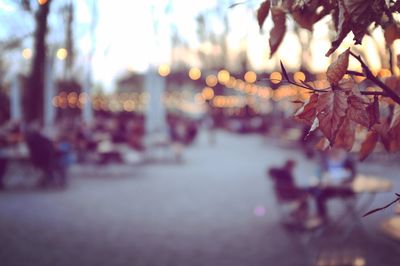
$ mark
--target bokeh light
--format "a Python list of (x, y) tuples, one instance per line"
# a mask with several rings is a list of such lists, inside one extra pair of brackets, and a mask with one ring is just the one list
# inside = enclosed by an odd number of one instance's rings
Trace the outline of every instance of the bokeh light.
[(212, 87), (216, 86), (216, 85), (218, 82), (217, 77), (214, 75), (209, 75), (208, 77), (207, 75), (206, 82), (206, 83), (208, 87)]
[(281, 82), (282, 78), (282, 76), (280, 72), (272, 72), (270, 75), (270, 80), (273, 84), (277, 84)]
[(22, 55), (24, 59), (30, 59), (32, 56), (32, 50), (29, 48), (25, 48), (24, 50), (23, 48)]
[(194, 80), (198, 80), (201, 76), (201, 70), (198, 68), (191, 68), (189, 71), (188, 76), (189, 74), (190, 79)]
[(230, 77), (230, 73), (227, 70), (223, 69), (224, 70), (220, 70), (217, 75), (218, 80), (221, 84), (225, 84), (229, 81)]
[(57, 50), (56, 55), (59, 60), (65, 60), (67, 58), (68, 54), (68, 53), (67, 49), (63, 48), (61, 48)]
[(254, 83), (257, 79), (257, 74), (253, 71), (247, 71), (244, 76), (245, 81), (249, 83)]
[(158, 71), (159, 75), (163, 77), (165, 77), (169, 75), (170, 73), (170, 66), (167, 64), (163, 64), (159, 66)]

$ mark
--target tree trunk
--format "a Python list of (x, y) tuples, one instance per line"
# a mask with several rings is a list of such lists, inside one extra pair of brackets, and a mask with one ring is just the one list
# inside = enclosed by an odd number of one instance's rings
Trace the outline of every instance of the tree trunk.
[(46, 36), (48, 28), (47, 21), (51, 0), (48, 0), (45, 4), (39, 5), (39, 8), (35, 16), (36, 24), (34, 39), (34, 54), (31, 68), (31, 72), (28, 81), (26, 95), (26, 100), (25, 104), (26, 108), (26, 118), (27, 122), (38, 121), (43, 122), (44, 87), (45, 64), (46, 60)]

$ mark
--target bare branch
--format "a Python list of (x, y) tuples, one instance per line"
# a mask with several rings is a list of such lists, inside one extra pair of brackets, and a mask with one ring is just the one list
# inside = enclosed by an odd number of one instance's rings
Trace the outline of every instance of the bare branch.
[(303, 81), (301, 81), (302, 84), (296, 82), (291, 80), (290, 79), (284, 66), (281, 60), (280, 62), (281, 68), (283, 76), (286, 82), (293, 85), (309, 90), (315, 92), (326, 92), (325, 90), (321, 90), (314, 88), (310, 85), (306, 83)]
[(365, 217), (376, 212), (383, 210), (389, 207), (399, 201), (400, 201), (400, 195), (396, 193), (397, 199), (396, 199), (390, 203), (380, 208), (377, 208), (370, 211), (364, 214), (362, 217)]
[(349, 70), (347, 70), (346, 73), (347, 74), (355, 76), (360, 76), (365, 77), (365, 75), (363, 73), (355, 71)]
[(373, 74), (369, 68), (362, 59), (361, 56), (357, 55), (350, 51), (350, 53), (361, 65), (365, 74), (366, 78), (368, 79), (377, 85), (384, 90), (387, 95), (387, 97), (389, 97), (398, 104), (400, 104), (400, 96), (398, 95), (390, 88), (380, 80)]
[(386, 93), (382, 91), (361, 91), (360, 93), (363, 95), (381, 96), (388, 97)]

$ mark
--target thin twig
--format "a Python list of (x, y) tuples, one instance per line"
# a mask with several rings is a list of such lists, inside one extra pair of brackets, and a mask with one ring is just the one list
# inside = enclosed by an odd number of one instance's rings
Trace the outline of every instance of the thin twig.
[(288, 83), (305, 89), (315, 92), (325, 92), (327, 91), (317, 89), (312, 87), (312, 86), (308, 84), (303, 81), (301, 81), (302, 84), (296, 82), (291, 80), (290, 79), (284, 66), (281, 60), (280, 63), (283, 76)]
[(348, 71), (347, 69), (346, 74), (357, 76), (365, 77), (365, 75), (363, 73), (355, 71), (349, 70)]
[(369, 95), (378, 96), (382, 96), (387, 97), (387, 94), (385, 92), (381, 91), (361, 91), (360, 93), (363, 95)]
[(374, 83), (384, 90), (387, 95), (387, 97), (389, 97), (393, 100), (398, 104), (400, 105), (400, 96), (398, 95), (390, 88), (380, 80), (374, 76), (374, 75), (369, 68), (365, 63), (360, 56), (356, 55), (352, 52), (350, 50), (350, 53), (361, 65), (364, 71), (366, 78), (373, 82)]
[(376, 212), (383, 210), (389, 207), (399, 201), (400, 201), (400, 195), (396, 193), (397, 199), (394, 200), (390, 203), (380, 208), (377, 208), (370, 211), (364, 214), (362, 217), (365, 217)]

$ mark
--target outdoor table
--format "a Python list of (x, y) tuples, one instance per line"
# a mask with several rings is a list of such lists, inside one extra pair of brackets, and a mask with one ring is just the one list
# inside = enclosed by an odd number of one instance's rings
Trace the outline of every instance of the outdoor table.
[(391, 181), (383, 178), (372, 176), (368, 176), (360, 174), (359, 173), (354, 180), (351, 185), (353, 192), (358, 193), (369, 193), (373, 194), (381, 192), (387, 192), (391, 190), (393, 185)]
[[(27, 175), (29, 170), (31, 170), (31, 166), (29, 152), (22, 144), (21, 146), (5, 147), (0, 149), (0, 160), (3, 161), (4, 167), (3, 171), (0, 171), (0, 187), (4, 186), (4, 181), (6, 174), (10, 174), (10, 171), (21, 172), (23, 176)], [(12, 168), (15, 164), (17, 167)], [(15, 175), (15, 173), (12, 174)]]

